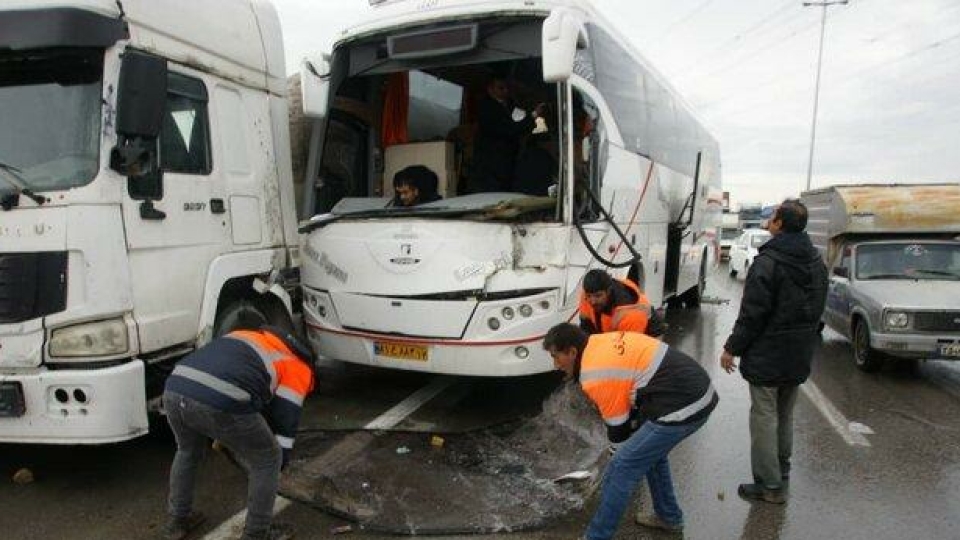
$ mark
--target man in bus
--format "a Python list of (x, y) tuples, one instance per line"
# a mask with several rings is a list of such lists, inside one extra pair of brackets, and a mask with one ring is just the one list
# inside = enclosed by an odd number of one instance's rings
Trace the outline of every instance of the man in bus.
[(665, 332), (663, 320), (637, 285), (627, 278), (616, 280), (608, 273), (601, 269), (594, 269), (587, 272), (583, 279), (583, 291), (579, 308), (581, 329), (590, 334), (618, 331), (639, 332), (655, 337), (661, 336)]
[(395, 191), (395, 197), (390, 205), (398, 207), (410, 207), (436, 201), (441, 199), (438, 193), (438, 177), (432, 170), (425, 166), (415, 165), (404, 168), (394, 175), (393, 184)]
[(292, 537), (292, 531), (283, 524), (272, 523), (273, 509), (278, 488), (281, 469), (288, 463), (304, 400), (315, 386), (310, 352), (291, 333), (269, 326), (256, 330), (238, 330), (216, 339), (181, 360), (167, 380), (163, 397), (164, 410), (177, 443), (177, 451), (171, 467), (168, 518), (162, 533), (167, 540), (181, 540), (203, 522), (203, 516), (192, 508), (196, 473), (210, 439), (218, 441), (246, 469), (248, 478), (247, 513), (242, 540), (282, 540)]
[(637, 515), (637, 522), (646, 527), (678, 532), (683, 529), (683, 514), (676, 500), (667, 456), (674, 447), (704, 425), (718, 402), (718, 397), (707, 373), (694, 359), (652, 337), (633, 332), (613, 332), (589, 336), (575, 325), (563, 323), (549, 329), (542, 345), (553, 358), (555, 368), (577, 381), (585, 394), (597, 407), (606, 426), (609, 440), (621, 445), (608, 464), (604, 474), (600, 503), (586, 531), (586, 540), (607, 540), (613, 537), (621, 518), (641, 480), (646, 476), (653, 500), (654, 514)]
[(475, 193), (506, 191), (510, 189), (516, 160), (523, 138), (532, 132), (535, 125), (535, 118), (542, 116), (546, 106), (540, 103), (531, 114), (516, 107), (511, 98), (510, 89), (506, 80), (501, 76), (493, 76), (487, 85), (485, 94), (478, 103), (478, 130), (475, 142), (473, 169), (470, 180), (470, 192)]

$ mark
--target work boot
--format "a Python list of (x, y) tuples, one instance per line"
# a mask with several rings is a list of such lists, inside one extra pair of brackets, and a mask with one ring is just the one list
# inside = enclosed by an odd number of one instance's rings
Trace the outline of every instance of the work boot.
[(251, 533), (245, 531), (240, 540), (288, 540), (294, 537), (294, 531), (291, 525), (283, 522), (274, 522), (267, 531)]
[(683, 531), (683, 523), (679, 523), (675, 524), (667, 522), (655, 514), (646, 514), (638, 511), (636, 518), (636, 523), (642, 526), (655, 529), (658, 529), (670, 532), (678, 533)]
[(742, 498), (749, 501), (758, 501), (776, 504), (784, 504), (786, 501), (786, 496), (782, 488), (768, 488), (760, 484), (752, 483), (754, 484), (740, 484), (738, 488), (738, 495)]
[(166, 540), (182, 540), (188, 536), (191, 532), (202, 524), (206, 518), (202, 513), (194, 511), (187, 516), (180, 518), (169, 516), (163, 528), (163, 538)]

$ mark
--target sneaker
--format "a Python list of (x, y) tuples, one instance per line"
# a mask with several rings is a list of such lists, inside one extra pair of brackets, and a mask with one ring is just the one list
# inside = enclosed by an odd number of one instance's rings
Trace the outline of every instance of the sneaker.
[(683, 532), (683, 523), (674, 524), (666, 521), (654, 514), (644, 514), (639, 512), (636, 516), (636, 523), (642, 526), (650, 528), (658, 529), (670, 532)]
[(169, 517), (163, 528), (163, 538), (166, 540), (182, 540), (203, 523), (206, 518), (202, 513), (194, 511), (184, 518)]
[(784, 504), (786, 501), (786, 496), (782, 488), (771, 489), (755, 483), (753, 484), (740, 484), (738, 488), (738, 495), (742, 498), (749, 501), (759, 501), (777, 504)]
[(294, 531), (291, 525), (281, 522), (274, 522), (267, 531), (252, 533), (245, 531), (240, 540), (288, 540), (294, 537)]

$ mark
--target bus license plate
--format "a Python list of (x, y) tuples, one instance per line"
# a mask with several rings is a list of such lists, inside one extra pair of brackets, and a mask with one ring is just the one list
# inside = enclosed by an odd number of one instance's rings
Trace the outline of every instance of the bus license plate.
[(960, 358), (960, 343), (951, 343), (947, 344), (940, 344), (940, 355), (945, 358)]
[(428, 361), (428, 350), (427, 346), (402, 343), (386, 342), (376, 341), (374, 344), (374, 353), (379, 356), (405, 360), (424, 362)]
[(17, 382), (0, 383), (0, 417), (21, 417), (25, 412), (25, 403), (21, 385)]

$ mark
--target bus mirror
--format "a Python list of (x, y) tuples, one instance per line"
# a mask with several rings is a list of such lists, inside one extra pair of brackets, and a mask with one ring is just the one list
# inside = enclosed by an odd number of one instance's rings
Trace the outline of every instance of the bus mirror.
[(583, 20), (573, 12), (566, 9), (554, 9), (543, 23), (542, 36), (542, 54), (543, 76), (545, 82), (552, 83), (567, 81), (573, 73), (575, 55), (578, 48), (585, 48), (590, 44)]
[(119, 135), (130, 138), (156, 139), (160, 134), (167, 93), (167, 65), (163, 58), (128, 49), (123, 55), (118, 87), (116, 131)]
[(301, 89), (303, 112), (306, 117), (321, 118), (326, 117), (328, 105), (330, 81), (330, 56), (325, 54), (306, 58), (302, 61), (300, 74), (301, 78)]

